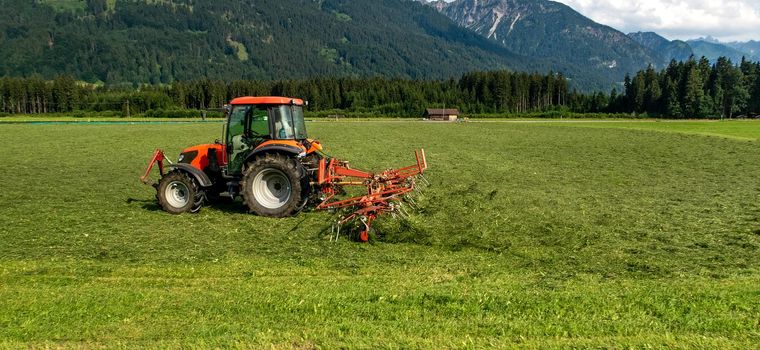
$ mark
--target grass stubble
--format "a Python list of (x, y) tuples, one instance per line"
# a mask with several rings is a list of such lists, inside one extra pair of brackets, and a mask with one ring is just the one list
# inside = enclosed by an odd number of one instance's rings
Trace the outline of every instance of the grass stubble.
[[(418, 208), (408, 219), (381, 219), (372, 244), (328, 240), (333, 213), (309, 211), (291, 219), (268, 219), (246, 214), (241, 203), (205, 208), (197, 215), (172, 216), (159, 210), (152, 189), (136, 180), (155, 147), (163, 147), (172, 158), (185, 146), (212, 141), (222, 130), (217, 124), (137, 125), (0, 125), (4, 156), (0, 174), (5, 181), (0, 192), (0, 347), (114, 347), (431, 348), (588, 348), (756, 348), (760, 340), (760, 186), (756, 180), (760, 167), (758, 123), (720, 124), (705, 132), (703, 125), (652, 123), (648, 130), (626, 124), (478, 123), (454, 124), (369, 122), (365, 123), (310, 123), (310, 135), (323, 141), (329, 152), (359, 168), (380, 169), (413, 163), (413, 149), (425, 147), (431, 167), (426, 178), (432, 183), (417, 199)], [(724, 134), (728, 137), (698, 135), (687, 132)]]

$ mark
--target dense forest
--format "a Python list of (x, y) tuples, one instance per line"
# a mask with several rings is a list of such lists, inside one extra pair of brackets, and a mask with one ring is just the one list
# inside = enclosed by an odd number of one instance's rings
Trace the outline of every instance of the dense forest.
[(251, 95), (278, 95), (304, 98), (310, 101), (310, 112), (335, 111), (373, 115), (419, 116), (426, 106), (455, 106), (468, 113), (493, 113), (508, 112), (519, 113), (550, 110), (567, 104), (568, 100), (582, 95), (569, 92), (566, 79), (560, 74), (545, 75), (497, 71), (466, 73), (458, 80), (423, 80), (376, 78), (317, 78), (300, 80), (268, 81), (241, 80), (229, 82), (208, 79), (174, 83), (170, 86), (144, 86), (137, 89), (122, 87), (102, 87), (75, 81), (71, 76), (60, 76), (51, 81), (46, 81), (41, 78), (0, 78), (0, 113), (26, 114), (89, 111), (95, 112), (116, 111), (131, 115), (146, 113), (151, 116), (158, 116), (156, 110), (198, 110), (219, 109), (233, 97)]
[(548, 66), (515, 54), (477, 34), (461, 28), (430, 7), (404, 0), (357, 1), (353, 0), (268, 0), (246, 1), (178, 0), (167, 1), (139, 0), (0, 0), (0, 48), (0, 76), (32, 77), (35, 73), (48, 80), (65, 73), (88, 83), (155, 85), (206, 78), (226, 80), (301, 79), (316, 76), (345, 77), (364, 77), (377, 75), (413, 79), (447, 79), (470, 71), (507, 69), (546, 72)]
[(743, 59), (737, 66), (728, 59), (721, 56), (714, 65), (705, 58), (698, 60), (690, 59), (684, 62), (672, 61), (667, 68), (658, 73), (651, 67), (625, 79), (624, 93), (620, 96), (614, 90), (608, 99), (598, 94), (592, 98), (596, 101), (589, 111), (646, 113), (650, 115), (677, 118), (694, 118), (717, 117), (729, 118), (740, 115), (749, 116), (760, 114), (760, 63)]
[(659, 73), (651, 67), (626, 78), (622, 92), (583, 94), (568, 88), (568, 80), (561, 74), (550, 73), (545, 75), (502, 71), (465, 73), (458, 79), (436, 80), (391, 79), (382, 77), (366, 78), (317, 78), (297, 80), (239, 80), (227, 82), (207, 79), (176, 82), (170, 85), (147, 85), (136, 88), (120, 86), (102, 86), (83, 83), (66, 74), (49, 81), (40, 78), (0, 78), (0, 113), (14, 114), (108, 112), (112, 115), (132, 116), (145, 115), (153, 117), (176, 116), (199, 116), (198, 110), (218, 110), (231, 98), (247, 95), (281, 95), (309, 99), (311, 115), (348, 114), (419, 117), (426, 107), (457, 107), (468, 116), (510, 116), (532, 114), (536, 116), (558, 116), (587, 113), (645, 116), (669, 118), (712, 118), (760, 115), (760, 63), (743, 60), (736, 66), (723, 57), (713, 64), (705, 59), (672, 63)]

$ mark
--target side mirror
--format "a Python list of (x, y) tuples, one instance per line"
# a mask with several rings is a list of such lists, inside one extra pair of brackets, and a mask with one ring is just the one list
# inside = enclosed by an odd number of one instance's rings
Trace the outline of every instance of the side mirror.
[(309, 106), (309, 101), (304, 101), (304, 106), (307, 107)]
[(231, 110), (231, 105), (227, 104), (226, 103), (223, 107), (223, 111), (224, 109), (225, 114), (229, 114)]

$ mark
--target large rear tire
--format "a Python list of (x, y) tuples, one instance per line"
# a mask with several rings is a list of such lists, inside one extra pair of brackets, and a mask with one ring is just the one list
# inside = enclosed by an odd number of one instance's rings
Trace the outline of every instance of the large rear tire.
[(247, 165), (241, 184), (244, 201), (250, 210), (258, 215), (268, 217), (285, 217), (295, 215), (302, 208), (304, 196), (304, 182), (305, 172), (300, 169), (297, 161), (280, 154), (266, 154)]
[(201, 209), (204, 199), (204, 195), (194, 178), (190, 177), (187, 173), (175, 170), (162, 177), (157, 188), (157, 198), (160, 205), (164, 210), (172, 214), (179, 214), (188, 212), (193, 213), (197, 212)]

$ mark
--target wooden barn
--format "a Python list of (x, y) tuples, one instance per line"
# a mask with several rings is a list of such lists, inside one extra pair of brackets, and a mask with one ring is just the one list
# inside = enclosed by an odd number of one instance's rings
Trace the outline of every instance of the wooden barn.
[(459, 109), (444, 109), (428, 108), (425, 112), (425, 118), (429, 120), (438, 121), (457, 121), (460, 115)]

